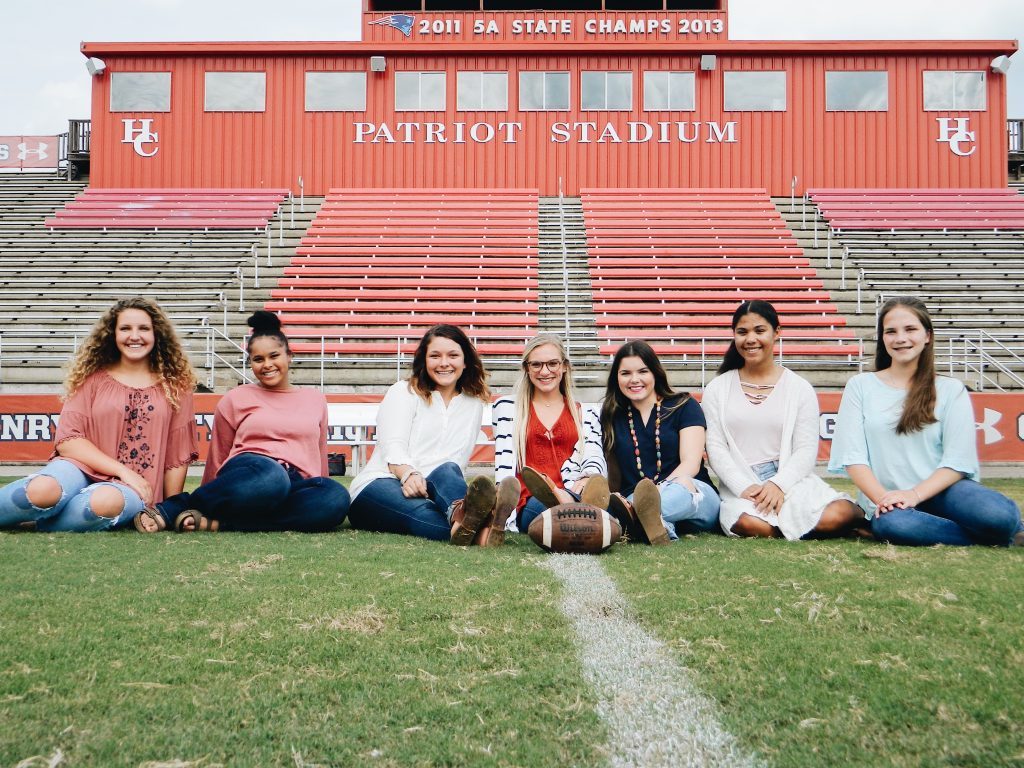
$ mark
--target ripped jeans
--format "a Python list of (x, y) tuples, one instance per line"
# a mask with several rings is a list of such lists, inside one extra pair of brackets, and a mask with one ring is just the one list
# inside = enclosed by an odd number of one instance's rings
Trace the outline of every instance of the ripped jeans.
[[(119, 483), (109, 482), (92, 482), (77, 466), (63, 459), (54, 459), (38, 472), (13, 482), (0, 489), (0, 528), (9, 528), (25, 522), (35, 522), (38, 531), (53, 532), (83, 532), (109, 530), (129, 524), (137, 513), (143, 509), (143, 501), (132, 489)], [(54, 506), (47, 508), (37, 507), (29, 501), (26, 490), (29, 483), (38, 476), (52, 477), (61, 487), (61, 498)], [(124, 507), (116, 517), (109, 518), (96, 515), (91, 508), (91, 496), (96, 489), (103, 486), (115, 487), (124, 497)]]

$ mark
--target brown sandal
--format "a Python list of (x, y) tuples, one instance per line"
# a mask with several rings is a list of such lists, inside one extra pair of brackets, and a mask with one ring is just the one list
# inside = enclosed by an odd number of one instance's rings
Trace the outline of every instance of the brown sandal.
[[(165, 530), (167, 526), (166, 521), (160, 512), (155, 507), (144, 507), (133, 519), (134, 526), (137, 531), (144, 534), (161, 532)], [(143, 524), (143, 519), (147, 519), (157, 526), (155, 530), (147, 529)]]
[[(219, 528), (217, 521), (213, 520), (202, 515), (198, 510), (190, 509), (182, 512), (176, 517), (174, 527), (176, 532), (180, 533), (203, 532), (216, 532)], [(184, 524), (191, 520), (193, 523), (193, 528), (185, 528)]]

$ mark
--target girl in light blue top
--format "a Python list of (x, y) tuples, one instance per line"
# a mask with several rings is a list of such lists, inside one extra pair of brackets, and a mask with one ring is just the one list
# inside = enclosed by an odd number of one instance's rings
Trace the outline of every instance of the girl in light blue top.
[(828, 468), (833, 472), (845, 471), (860, 490), (858, 501), (870, 519), (874, 537), (897, 544), (916, 545), (1024, 544), (1024, 529), (1017, 505), (1004, 495), (980, 485), (973, 412), (966, 389), (960, 381), (935, 375), (932, 322), (924, 303), (913, 297), (896, 297), (886, 302), (879, 313), (875, 372), (856, 375), (845, 385)]

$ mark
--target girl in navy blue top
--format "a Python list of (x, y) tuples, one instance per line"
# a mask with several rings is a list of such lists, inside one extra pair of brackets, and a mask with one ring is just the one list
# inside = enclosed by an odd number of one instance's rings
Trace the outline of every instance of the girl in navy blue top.
[(717, 525), (720, 500), (703, 463), (706, 425), (700, 405), (686, 393), (675, 393), (669, 385), (666, 374), (655, 352), (645, 341), (630, 341), (617, 351), (610, 370), (601, 414), (604, 448), (610, 466), (617, 465), (620, 479), (618, 493), (613, 494), (609, 509), (618, 518), (632, 538), (660, 544), (676, 539), (678, 534), (715, 529)]

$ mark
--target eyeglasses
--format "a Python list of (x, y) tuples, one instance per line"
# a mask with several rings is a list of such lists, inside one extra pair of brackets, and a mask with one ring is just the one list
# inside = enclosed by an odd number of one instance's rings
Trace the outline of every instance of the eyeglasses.
[(563, 360), (557, 360), (539, 361), (530, 361), (525, 365), (531, 372), (538, 373), (543, 369), (546, 368), (553, 372), (559, 371), (563, 365)]

